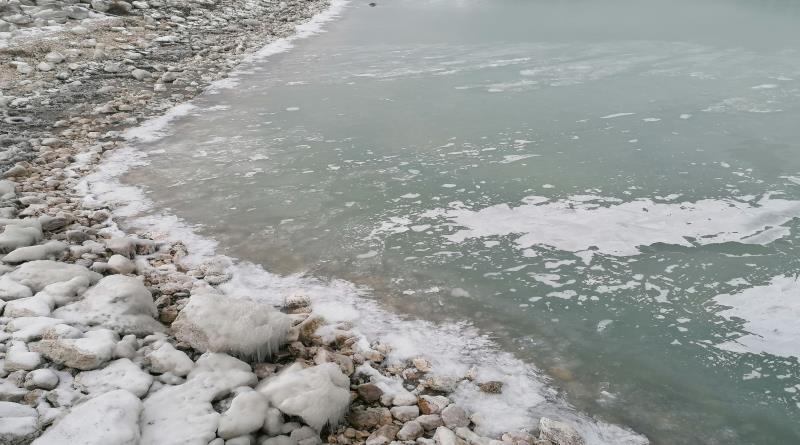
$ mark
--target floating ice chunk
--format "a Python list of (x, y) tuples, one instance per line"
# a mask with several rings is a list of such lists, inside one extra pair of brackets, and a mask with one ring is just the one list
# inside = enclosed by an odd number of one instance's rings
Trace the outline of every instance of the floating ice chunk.
[(640, 199), (609, 206), (600, 206), (595, 202), (588, 202), (584, 199), (568, 199), (537, 205), (521, 205), (513, 208), (506, 204), (500, 204), (477, 210), (456, 208), (430, 213), (444, 216), (464, 229), (444, 237), (458, 244), (470, 238), (492, 237), (517, 234), (516, 243), (520, 249), (541, 245), (549, 245), (565, 251), (578, 252), (594, 248), (596, 253), (618, 256), (631, 256), (639, 253), (639, 247), (660, 243), (687, 246), (734, 242), (749, 244), (767, 244), (789, 234), (789, 228), (781, 226), (800, 215), (800, 201), (773, 199), (768, 196), (755, 203), (745, 203), (737, 200), (713, 199), (679, 203), (656, 203), (649, 199)]
[(291, 321), (288, 316), (275, 310), (271, 305), (265, 303), (226, 297), (222, 295), (206, 293), (193, 295), (172, 325), (176, 338), (187, 343), (199, 351), (225, 352), (247, 358), (256, 358), (260, 360), (276, 352), (285, 341)]
[(125, 390), (139, 397), (143, 397), (149, 389), (153, 381), (153, 377), (149, 373), (145, 372), (137, 365), (126, 358), (121, 358), (110, 363), (102, 369), (82, 372), (76, 375), (73, 383), (75, 387), (94, 396), (119, 389)]
[(717, 303), (731, 308), (719, 312), (718, 315), (731, 319), (736, 318), (745, 320), (744, 329), (748, 332), (739, 338), (717, 345), (718, 348), (740, 352), (765, 353), (786, 357), (800, 357), (800, 296), (800, 282), (794, 277), (778, 276), (771, 279), (769, 284), (746, 289), (739, 293), (718, 295), (713, 299)]
[(220, 415), (212, 407), (211, 402), (225, 396), (235, 388), (242, 386), (254, 386), (258, 378), (252, 373), (249, 365), (225, 354), (205, 353), (197, 361), (195, 367), (189, 374), (185, 383), (175, 386), (166, 386), (152, 394), (145, 400), (140, 422), (142, 435), (140, 445), (159, 445), (170, 444), (193, 445), (206, 445), (216, 438)]
[(90, 326), (98, 325), (112, 329), (122, 334), (132, 334), (143, 335), (163, 331), (164, 327), (155, 318), (158, 314), (150, 292), (139, 278), (119, 275), (106, 276), (94, 286), (85, 292), (82, 300), (64, 306), (54, 311), (54, 316), (71, 322), (84, 324)]
[(286, 414), (300, 417), (310, 426), (318, 431), (327, 424), (334, 426), (342, 419), (349, 405), (349, 380), (335, 363), (325, 363), (321, 365), (303, 369), (301, 364), (295, 364), (287, 368), (278, 375), (259, 385), (258, 390), (266, 395), (271, 404)]
[(67, 415), (53, 426), (46, 430), (42, 436), (33, 442), (34, 445), (59, 445), (70, 444), (93, 445), (138, 445), (140, 436), (139, 421), (139, 416), (142, 410), (142, 402), (136, 396), (125, 390), (115, 390), (92, 399), (71, 409)]
[(637, 113), (626, 112), (622, 112), (624, 113), (619, 113), (611, 114), (600, 117), (602, 119), (611, 119), (615, 118), (629, 116), (634, 115)]
[(39, 260), (25, 263), (15, 270), (7, 275), (9, 278), (32, 289), (37, 292), (40, 291), (50, 284), (67, 281), (80, 276), (85, 277), (92, 284), (97, 282), (101, 279), (101, 275), (86, 268), (78, 265), (48, 260)]

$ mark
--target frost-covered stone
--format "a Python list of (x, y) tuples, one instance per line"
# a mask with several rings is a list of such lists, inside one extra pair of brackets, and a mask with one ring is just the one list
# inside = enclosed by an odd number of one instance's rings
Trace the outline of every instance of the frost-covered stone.
[(220, 415), (213, 409), (211, 402), (223, 397), (239, 386), (254, 386), (258, 380), (248, 364), (225, 354), (213, 353), (205, 353), (198, 360), (184, 383), (176, 386), (166, 386), (152, 393), (144, 402), (144, 410), (141, 418), (142, 436), (140, 445), (159, 445), (168, 444), (205, 445), (216, 438)]
[(27, 286), (36, 292), (40, 291), (50, 284), (68, 281), (76, 277), (85, 277), (92, 284), (98, 282), (102, 277), (101, 275), (91, 271), (84, 267), (79, 265), (59, 262), (48, 260), (40, 260), (38, 261), (33, 261), (22, 264), (19, 268), (8, 274), (9, 278), (23, 285)]
[(69, 339), (43, 340), (36, 344), (36, 349), (51, 361), (71, 367), (83, 370), (90, 370), (95, 369), (111, 359), (117, 340), (116, 335), (111, 331), (105, 329), (87, 332), (83, 338)]
[(310, 426), (318, 431), (326, 424), (335, 425), (342, 419), (347, 410), (350, 401), (349, 384), (349, 378), (343, 374), (338, 366), (332, 362), (304, 369), (300, 364), (291, 365), (279, 374), (259, 385), (258, 390), (266, 395), (272, 406), (276, 407), (286, 414), (300, 417)]
[(135, 264), (128, 258), (118, 254), (116, 254), (111, 256), (108, 260), (107, 264), (109, 269), (114, 273), (119, 274), (129, 274), (133, 273), (136, 269)]
[(137, 365), (127, 358), (123, 358), (111, 362), (103, 368), (91, 371), (85, 371), (76, 375), (73, 383), (75, 387), (92, 395), (100, 394), (120, 389), (125, 390), (139, 397), (143, 397), (148, 391), (153, 381), (153, 377), (149, 373), (145, 372)]
[(5, 226), (5, 228), (2, 234), (0, 234), (0, 253), (8, 253), (18, 248), (35, 244), (42, 239), (42, 232), (40, 227), (28, 227), (20, 225), (14, 225), (10, 224)]
[(46, 330), (53, 326), (63, 323), (63, 320), (47, 317), (18, 317), (9, 321), (6, 326), (6, 330), (12, 333), (12, 338), (16, 340), (21, 340), (27, 342), (41, 338)]
[(90, 280), (85, 276), (78, 276), (69, 280), (48, 285), (43, 290), (36, 294), (37, 296), (46, 295), (54, 304), (54, 306), (59, 307), (74, 301), (88, 289), (90, 285)]
[(415, 419), (426, 431), (434, 430), (439, 427), (444, 425), (440, 415), (436, 414), (428, 414), (426, 415), (422, 415)]
[(115, 390), (96, 397), (72, 408), (64, 418), (45, 431), (43, 435), (33, 442), (34, 445), (58, 445), (79, 443), (83, 445), (138, 445), (140, 437), (139, 418), (142, 408), (142, 403), (135, 395), (123, 390)]
[(33, 293), (30, 288), (14, 281), (7, 275), (3, 275), (0, 279), (0, 299), (6, 301), (32, 297)]
[(29, 351), (27, 345), (23, 342), (14, 340), (8, 348), (4, 363), (4, 369), (9, 372), (21, 370), (28, 371), (37, 368), (41, 363), (41, 356), (39, 353)]
[(38, 388), (46, 390), (50, 390), (58, 386), (59, 380), (58, 375), (50, 369), (42, 368), (44, 369), (37, 369), (30, 372), (26, 375), (24, 384), (26, 388)]
[(186, 376), (192, 370), (194, 363), (188, 355), (182, 351), (176, 349), (170, 343), (166, 342), (157, 349), (151, 352), (144, 357), (149, 361), (151, 371), (159, 374), (168, 372), (180, 377)]
[(382, 426), (372, 433), (367, 439), (365, 443), (367, 445), (387, 445), (391, 443), (395, 439), (396, 435), (400, 429), (398, 426), (390, 424)]
[(69, 247), (61, 241), (50, 241), (44, 244), (32, 246), (19, 247), (3, 257), (2, 261), (6, 263), (20, 263), (38, 260), (53, 259), (62, 254)]
[(221, 415), (218, 430), (218, 436), (225, 439), (230, 439), (251, 433), (261, 428), (264, 424), (268, 408), (268, 403), (264, 395), (257, 391), (247, 391), (239, 394), (234, 397), (229, 408)]
[(6, 305), (3, 312), (4, 316), (13, 318), (22, 317), (42, 317), (49, 316), (53, 308), (53, 302), (45, 296), (38, 294), (36, 296), (9, 301)]
[(396, 406), (408, 406), (417, 404), (417, 397), (409, 392), (404, 390), (403, 390), (394, 394), (392, 398), (392, 404)]
[(12, 402), (0, 401), (0, 443), (10, 445), (21, 445), (30, 442), (38, 433), (38, 414), (36, 410), (28, 406)]
[(284, 422), (282, 413), (277, 408), (271, 407), (267, 409), (264, 417), (263, 432), (270, 436), (270, 437), (280, 435), (281, 433)]
[(52, 315), (71, 322), (84, 324), (90, 326), (102, 326), (116, 331), (122, 334), (131, 334), (143, 335), (149, 333), (163, 331), (164, 327), (155, 318), (158, 313), (149, 291), (140, 280), (134, 277), (118, 275), (103, 277), (97, 284), (86, 291), (81, 300), (64, 306), (55, 310)]
[(289, 317), (277, 311), (267, 304), (258, 302), (229, 298), (214, 294), (203, 293), (193, 295), (171, 326), (176, 338), (201, 351), (224, 352), (246, 358), (256, 358), (260, 361), (274, 352), (284, 343), (291, 321)]
[(0, 379), (0, 401), (14, 402), (18, 402), (27, 394), (26, 390), (17, 386), (10, 381), (4, 379)]
[(107, 249), (115, 254), (121, 255), (127, 258), (132, 258), (135, 253), (136, 249), (136, 244), (134, 240), (130, 238), (122, 237), (115, 237), (105, 241), (105, 245), (106, 249)]
[(548, 440), (559, 445), (584, 445), (585, 442), (578, 432), (571, 426), (569, 424), (544, 417), (541, 417), (539, 423), (539, 438), (541, 439)]

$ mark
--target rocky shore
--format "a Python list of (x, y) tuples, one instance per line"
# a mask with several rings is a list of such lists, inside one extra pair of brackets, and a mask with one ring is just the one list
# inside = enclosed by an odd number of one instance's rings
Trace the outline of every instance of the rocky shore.
[[(585, 442), (571, 426), (548, 418), (531, 419), (531, 431), (516, 431), (494, 438), (480, 437), (473, 428), (479, 421), (447, 397), (458, 381), (435, 375), (423, 356), (401, 364), (386, 361), (391, 345), (372, 343), (352, 332), (347, 324), (331, 325), (313, 311), (313, 302), (301, 294), (286, 299), (281, 307), (227, 297), (216, 287), (231, 278), (224, 261), (212, 258), (196, 266), (185, 263), (186, 246), (162, 241), (155, 233), (121, 233), (111, 207), (88, 204), (75, 187), (110, 153), (126, 144), (123, 132), (195, 96), (265, 44), (293, 33), (296, 26), (328, 7), (327, 1), (187, 0), (96, 0), (86, 3), (57, 0), (0, 0), (0, 227), (0, 444), (226, 444), (311, 445), (319, 443), (453, 445), (577, 445)], [(477, 382), (469, 373), (461, 379), (488, 393), (503, 392), (502, 382)]]

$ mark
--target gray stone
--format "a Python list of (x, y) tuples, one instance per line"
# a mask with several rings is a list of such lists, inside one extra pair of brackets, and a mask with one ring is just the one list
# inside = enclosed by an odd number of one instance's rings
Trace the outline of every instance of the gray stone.
[(420, 423), (413, 421), (409, 421), (403, 425), (403, 427), (397, 432), (396, 438), (403, 441), (414, 440), (421, 436), (424, 432), (424, 430)]
[(544, 417), (541, 417), (539, 423), (539, 439), (548, 440), (558, 445), (583, 445), (585, 444), (584, 440), (576, 430), (569, 424)]
[(441, 415), (443, 423), (449, 428), (465, 427), (469, 425), (469, 420), (465, 411), (460, 407), (456, 405), (451, 405), (442, 410)]

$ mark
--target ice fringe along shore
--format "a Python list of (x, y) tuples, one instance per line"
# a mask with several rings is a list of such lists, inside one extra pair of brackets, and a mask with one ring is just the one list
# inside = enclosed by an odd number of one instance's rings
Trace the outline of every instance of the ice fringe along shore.
[[(310, 35), (334, 14), (324, 2), (187, 2), (96, 0), (90, 7), (113, 16), (98, 23), (78, 10), (21, 25), (40, 26), (66, 17), (64, 35), (19, 44), (3, 68), (14, 67), (0, 101), (4, 112), (3, 129), (13, 136), (4, 139), (0, 248), (5, 255), (0, 270), (0, 354), (0, 443), (58, 444), (77, 440), (94, 444), (227, 444), (310, 445), (319, 443), (453, 445), (639, 444), (647, 441), (626, 430), (577, 414), (550, 390), (534, 368), (497, 349), (490, 340), (465, 324), (435, 325), (386, 313), (368, 298), (367, 292), (343, 281), (324, 283), (304, 276), (277, 277), (256, 266), (214, 255), (214, 242), (200, 238), (174, 216), (153, 214), (140, 190), (119, 184), (118, 177), (144, 156), (129, 147), (121, 129), (138, 127), (127, 135), (143, 138), (164, 130), (168, 120), (193, 110), (186, 101), (208, 86), (232, 85), (224, 76), (252, 54), (264, 56), (290, 48), (292, 39)], [(293, 38), (295, 23), (310, 19)]]

